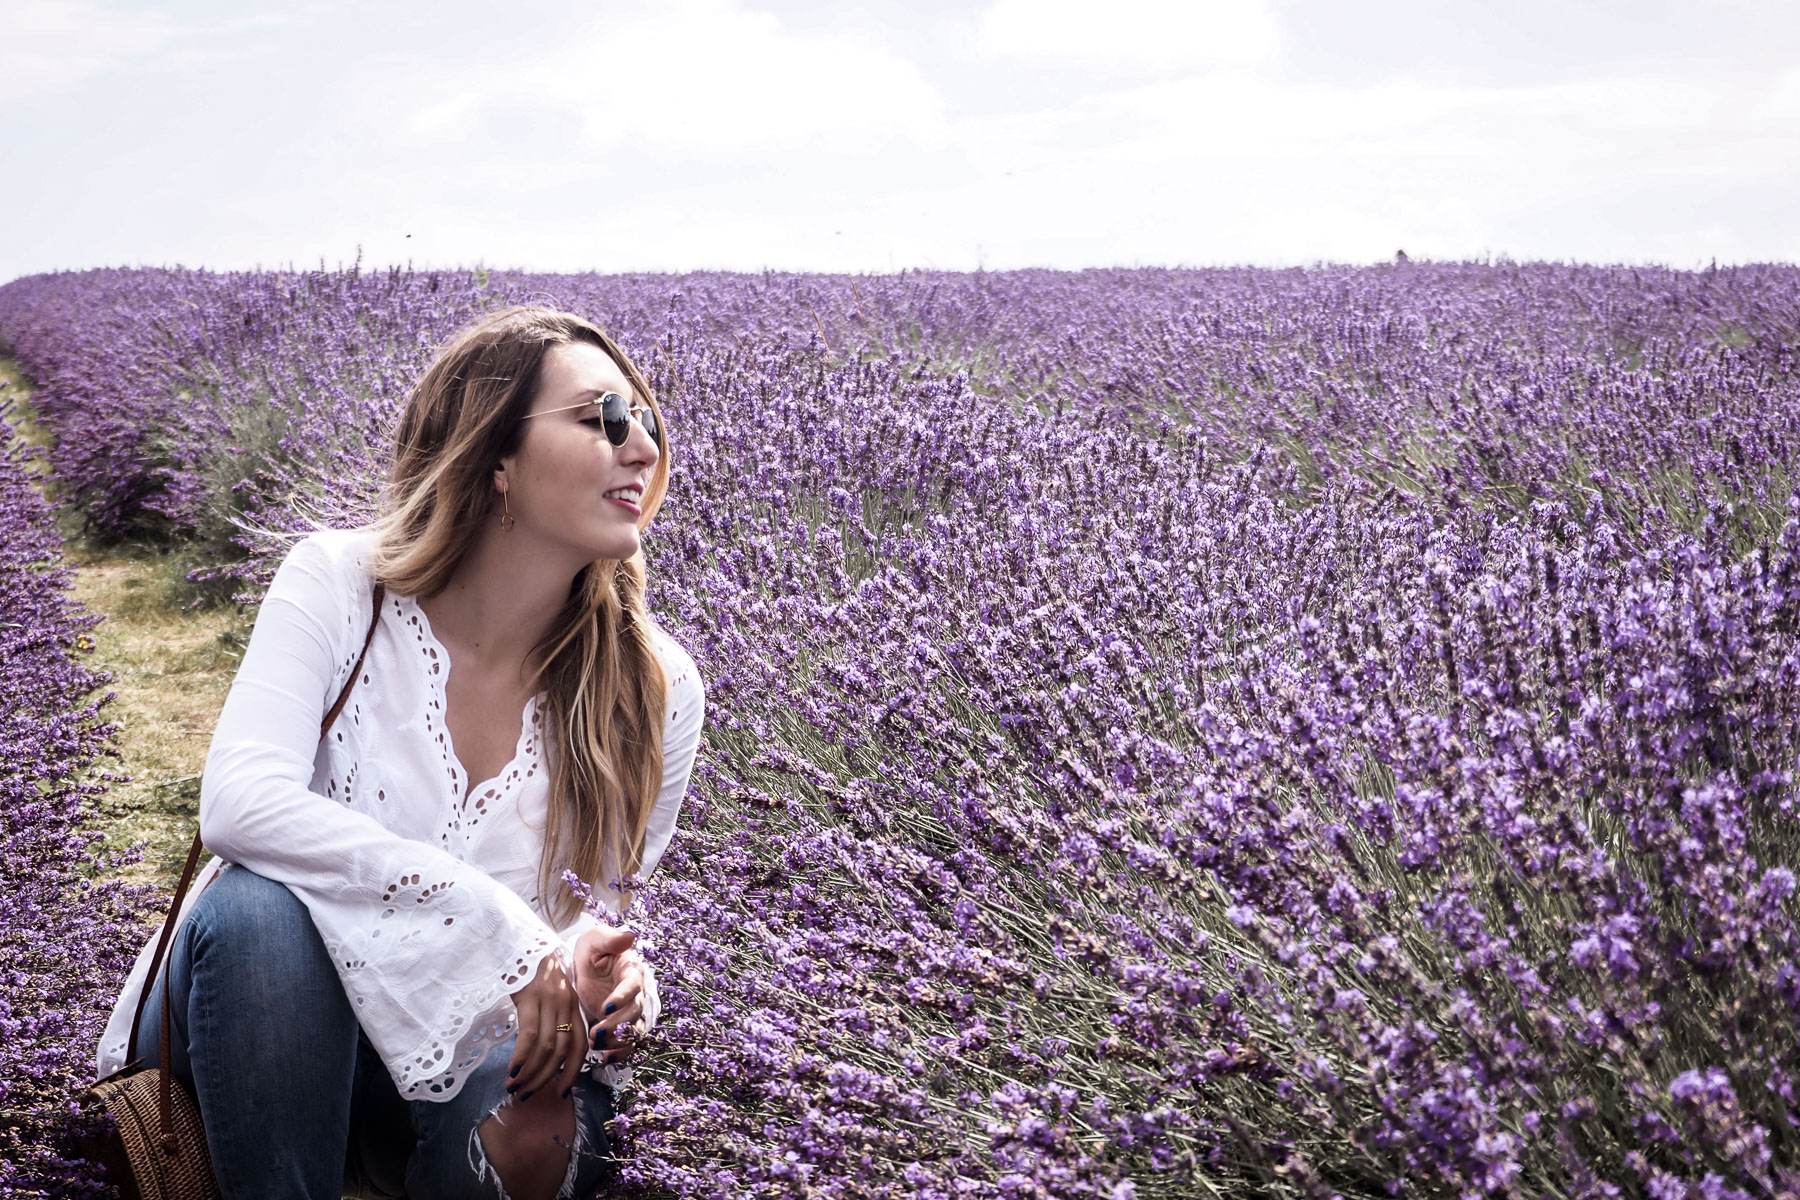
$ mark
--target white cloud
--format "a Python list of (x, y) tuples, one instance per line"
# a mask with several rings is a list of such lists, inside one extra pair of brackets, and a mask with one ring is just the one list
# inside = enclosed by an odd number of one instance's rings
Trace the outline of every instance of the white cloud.
[[(1556, 69), (1451, 69), (1404, 46), (1366, 71), (1321, 71), (1294, 0), (1166, 6), (1123, 0), (1087, 12), (1063, 0), (996, 4), (894, 28), (857, 6), (769, 13), (776, 0), (544, 1), (521, 16), (493, 9), (426, 27), (346, 3), (309, 6), (304, 37), (271, 39), (237, 22), (182, 27), (157, 16), (122, 20), (89, 43), (77, 35), (110, 13), (91, 0), (0, 2), (38, 15), (36, 40), (0, 36), (59, 68), (32, 68), (45, 88), (100, 70), (77, 104), (11, 105), (14, 138), (38, 137), (45, 149), (32, 187), (0, 197), (0, 223), (39, 234), (0, 259), (0, 277), (21, 270), (149, 260), (224, 266), (325, 261), (468, 263), (574, 269), (999, 267), (1387, 259), (1402, 245), (1412, 256), (1510, 255), (1686, 263), (1800, 256), (1800, 223), (1783, 202), (1800, 182), (1800, 73), (1792, 63), (1742, 65), (1748, 34), (1726, 21), (1715, 39), (1673, 34), (1602, 62), (1571, 61)], [(113, 137), (117, 117), (162, 99), (129, 140)], [(186, 108), (204, 94), (242, 99), (196, 123)], [(278, 58), (211, 64), (260, 38)], [(1419, 4), (1412, 0), (1373, 31), (1403, 35)], [(169, 64), (201, 58), (174, 88)]]
[(185, 23), (156, 10), (128, 10), (109, 7), (87, 0), (0, 0), (0, 47), (4, 47), (4, 65), (0, 69), (0, 100), (45, 98), (66, 93), (121, 69), (188, 72), (230, 61), (249, 52), (244, 43), (230, 41), (234, 36), (291, 26), (298, 18), (279, 14), (246, 14), (206, 24)]
[(998, 0), (984, 13), (979, 26), (980, 47), (991, 55), (1107, 66), (1200, 67), (1253, 65), (1272, 59), (1278, 44), (1277, 22), (1265, 0), (1109, 0), (1100, 7), (1088, 0)]
[(132, 12), (103, 7), (88, 0), (9, 0), (0, 7), (0, 45), (5, 46), (5, 66), (0, 71), (0, 99), (15, 100), (63, 91), (127, 63), (149, 59), (179, 39), (184, 31), (182, 25), (161, 13), (150, 11)]
[(1762, 109), (1770, 115), (1790, 119), (1800, 117), (1800, 66), (1785, 72), (1776, 80)]
[(1547, 148), (1583, 140), (1599, 158), (1612, 159), (1622, 140), (1697, 132), (1716, 127), (1721, 106), (1729, 107), (1733, 99), (1719, 91), (1673, 81), (1624, 78), (1596, 79), (1575, 83), (1502, 87), (1463, 87), (1403, 81), (1360, 87), (1329, 88), (1272, 82), (1237, 73), (1218, 73), (1152, 84), (1091, 99), (1082, 108), (1133, 122), (1140, 134), (1121, 141), (1148, 141), (1171, 160), (1219, 153), (1256, 158), (1283, 158), (1297, 153), (1324, 154), (1329, 158), (1388, 153), (1457, 159), (1528, 144)]
[(867, 41), (838, 35), (802, 33), (788, 29), (772, 14), (751, 11), (733, 0), (682, 0), (581, 31), (509, 59), (488, 59), (479, 66), (419, 67), (427, 78), (389, 84), (390, 94), (440, 97), (413, 111), (409, 127), (425, 136), (460, 137), (482, 122), (542, 122), (579, 131), (588, 148), (626, 146), (729, 155), (788, 148), (827, 149), (853, 152), (898, 137), (925, 144), (940, 137), (945, 121), (939, 96), (914, 65)]

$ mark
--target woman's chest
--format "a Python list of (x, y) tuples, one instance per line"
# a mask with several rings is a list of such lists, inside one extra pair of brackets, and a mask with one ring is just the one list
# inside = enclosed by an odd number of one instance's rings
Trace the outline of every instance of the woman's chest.
[(519, 755), (525, 724), (532, 718), (532, 695), (514, 679), (497, 672), (485, 676), (471, 673), (466, 667), (452, 672), (443, 685), (445, 746), (468, 790), (477, 790), (504, 773)]
[(510, 876), (535, 879), (547, 812), (548, 780), (542, 719), (537, 698), (514, 691), (495, 700), (491, 683), (467, 676), (460, 694), (445, 652), (405, 598), (389, 598), (346, 709), (336, 728), (347, 735), (326, 741), (315, 764), (314, 790), (367, 814), (395, 833), (435, 846), (494, 875), (519, 891)]

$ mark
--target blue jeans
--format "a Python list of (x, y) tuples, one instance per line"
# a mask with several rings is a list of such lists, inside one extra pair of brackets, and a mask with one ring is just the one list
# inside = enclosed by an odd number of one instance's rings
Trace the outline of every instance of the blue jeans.
[[(172, 941), (167, 981), (171, 992), (171, 1067), (200, 1106), (215, 1174), (224, 1200), (330, 1200), (347, 1195), (416, 1200), (505, 1197), (475, 1132), (482, 1122), (511, 1099), (505, 1091), (513, 1042), (494, 1047), (450, 1101), (405, 1101), (359, 1025), (306, 907), (287, 887), (232, 864), (202, 894)], [(613, 1114), (611, 1089), (582, 1074), (575, 1085), (576, 1143), (559, 1197), (589, 1197), (611, 1180), (612, 1167), (605, 1123)], [(139, 1056), (153, 1064), (158, 1056), (163, 980), (160, 971), (144, 1011)]]

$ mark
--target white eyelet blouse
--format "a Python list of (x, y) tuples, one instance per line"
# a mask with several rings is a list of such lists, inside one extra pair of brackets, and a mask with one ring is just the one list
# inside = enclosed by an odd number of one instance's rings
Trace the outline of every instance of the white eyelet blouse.
[[(271, 583), (219, 720), (205, 766), (200, 806), (202, 840), (217, 855), (196, 875), (181, 917), (225, 863), (236, 863), (287, 885), (307, 906), (363, 1028), (405, 1099), (449, 1100), (490, 1049), (510, 1038), (515, 1018), (510, 995), (532, 978), (545, 955), (559, 952), (566, 967), (576, 938), (598, 923), (587, 914), (558, 931), (536, 886), (549, 798), (543, 723), (535, 696), (525, 704), (514, 756), (493, 779), (469, 783), (454, 753), (443, 720), (449, 659), (414, 598), (389, 594), (349, 700), (322, 742), (318, 726), (359, 655), (371, 615), (370, 535), (342, 530), (313, 533), (293, 546)], [(648, 827), (640, 876), (649, 877), (671, 839), (697, 750), (705, 705), (702, 685), (688, 652), (659, 629), (656, 639), (670, 687), (665, 715), (663, 781)], [(117, 1000), (97, 1054), (100, 1076), (123, 1066), (133, 1016), (157, 938), (149, 938)], [(617, 912), (618, 894), (596, 887), (595, 895)], [(654, 980), (647, 984), (646, 1015), (654, 1020)]]

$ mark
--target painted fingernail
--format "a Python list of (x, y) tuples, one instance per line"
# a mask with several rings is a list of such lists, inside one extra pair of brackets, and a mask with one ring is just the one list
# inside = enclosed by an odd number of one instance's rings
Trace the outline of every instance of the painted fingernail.
[(533, 1093), (527, 1092), (520, 1096), (521, 1102), (528, 1101)]
[(509, 1078), (516, 1078), (523, 1064), (519, 1065), (514, 1067), (509, 1073)]
[(562, 1092), (560, 1098), (563, 1099), (567, 1099), (571, 1094), (574, 1086), (572, 1085)]
[(604, 1014), (610, 1014), (616, 1010), (616, 1004), (607, 1004), (604, 1009)]
[(510, 1094), (516, 1093), (519, 1085), (513, 1084), (506, 1089), (507, 1093)]

